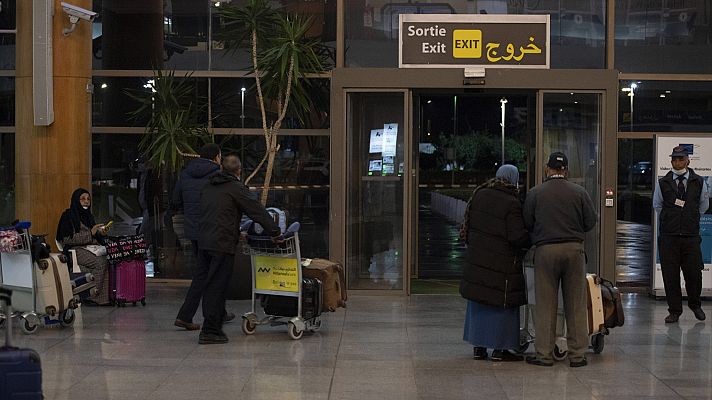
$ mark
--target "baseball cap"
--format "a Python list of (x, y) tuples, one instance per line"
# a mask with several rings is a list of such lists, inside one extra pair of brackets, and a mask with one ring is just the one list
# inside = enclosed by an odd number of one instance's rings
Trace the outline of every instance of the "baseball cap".
[(685, 157), (689, 155), (687, 149), (683, 146), (677, 146), (673, 148), (672, 153), (669, 157)]
[(561, 152), (553, 152), (549, 157), (547, 164), (548, 167), (554, 169), (563, 169), (568, 167), (568, 160), (565, 154)]

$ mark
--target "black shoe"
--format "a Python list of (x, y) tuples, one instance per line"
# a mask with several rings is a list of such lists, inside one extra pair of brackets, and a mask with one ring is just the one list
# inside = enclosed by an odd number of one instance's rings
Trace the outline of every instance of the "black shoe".
[(228, 340), (227, 336), (215, 334), (209, 334), (201, 333), (199, 336), (199, 344), (223, 344), (228, 342)]
[(507, 350), (500, 350), (494, 349), (490, 358), (493, 361), (500, 361), (504, 362), (517, 361), (523, 361), (525, 357), (518, 355), (514, 354)]
[(478, 346), (474, 347), (474, 359), (477, 360), (486, 360), (488, 357), (487, 349), (484, 347), (476, 347)]
[(674, 323), (678, 322), (680, 315), (681, 314), (675, 313), (669, 313), (669, 315), (664, 319), (665, 323)]
[(703, 321), (706, 319), (706, 315), (705, 314), (701, 308), (693, 308), (692, 311), (697, 320)]
[(235, 319), (236, 318), (236, 314), (228, 312), (225, 312), (224, 316), (223, 317), (223, 323), (226, 323), (231, 321)]
[(540, 359), (534, 356), (527, 356), (526, 359), (526, 363), (533, 365), (540, 366), (551, 367), (553, 366), (553, 362)]
[(200, 324), (196, 324), (191, 322), (186, 322), (180, 319), (176, 319), (174, 323), (175, 326), (182, 328), (189, 331), (199, 330), (201, 328)]
[(583, 367), (587, 365), (587, 359), (584, 357), (582, 360), (578, 361), (570, 361), (570, 367), (575, 368), (579, 367)]

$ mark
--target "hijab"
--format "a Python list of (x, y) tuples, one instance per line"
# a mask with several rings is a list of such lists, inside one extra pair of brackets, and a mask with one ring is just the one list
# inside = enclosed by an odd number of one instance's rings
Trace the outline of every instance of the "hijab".
[(517, 186), (519, 179), (519, 173), (517, 167), (513, 165), (509, 164), (504, 164), (497, 170), (496, 175), (497, 178), (500, 178), (505, 180), (511, 184)]
[(78, 188), (72, 194), (69, 208), (64, 211), (59, 222), (56, 235), (56, 239), (60, 241), (79, 232), (82, 224), (90, 229), (96, 224), (93, 216), (91, 213), (91, 205), (86, 209), (83, 208), (80, 202), (80, 197), (85, 193), (90, 194), (87, 190), (82, 188)]

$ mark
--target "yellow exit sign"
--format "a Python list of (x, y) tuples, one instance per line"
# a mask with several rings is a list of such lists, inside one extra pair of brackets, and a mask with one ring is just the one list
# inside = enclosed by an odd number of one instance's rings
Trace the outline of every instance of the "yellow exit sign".
[(482, 30), (453, 30), (453, 58), (482, 58)]

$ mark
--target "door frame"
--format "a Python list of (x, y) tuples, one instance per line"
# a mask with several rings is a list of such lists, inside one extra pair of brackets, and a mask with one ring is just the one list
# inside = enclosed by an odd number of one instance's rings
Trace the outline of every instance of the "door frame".
[[(485, 77), (472, 86), (464, 77), (463, 69), (337, 68), (331, 71), (331, 136), (330, 145), (331, 169), (329, 252), (330, 258), (343, 264), (346, 260), (346, 200), (348, 195), (346, 184), (348, 166), (345, 161), (348, 154), (346, 132), (347, 92), (355, 90), (362, 91), (406, 91), (406, 124), (404, 144), (412, 143), (412, 89), (450, 89), (456, 91), (510, 89), (526, 89), (540, 91), (588, 91), (603, 92), (602, 103), (602, 119), (603, 129), (600, 146), (601, 187), (617, 190), (617, 106), (618, 74), (616, 70), (518, 69), (487, 69)], [(598, 200), (600, 212), (600, 275), (615, 282), (616, 207), (606, 207), (602, 189)], [(383, 291), (390, 294), (410, 294), (410, 274), (413, 269), (415, 242), (412, 234), (415, 223), (408, 218), (417, 199), (413, 199), (412, 185), (416, 172), (412, 167), (412, 157), (408, 157), (405, 176), (404, 217), (404, 291)], [(537, 138), (541, 134), (537, 120)], [(380, 291), (367, 291), (376, 294)]]

